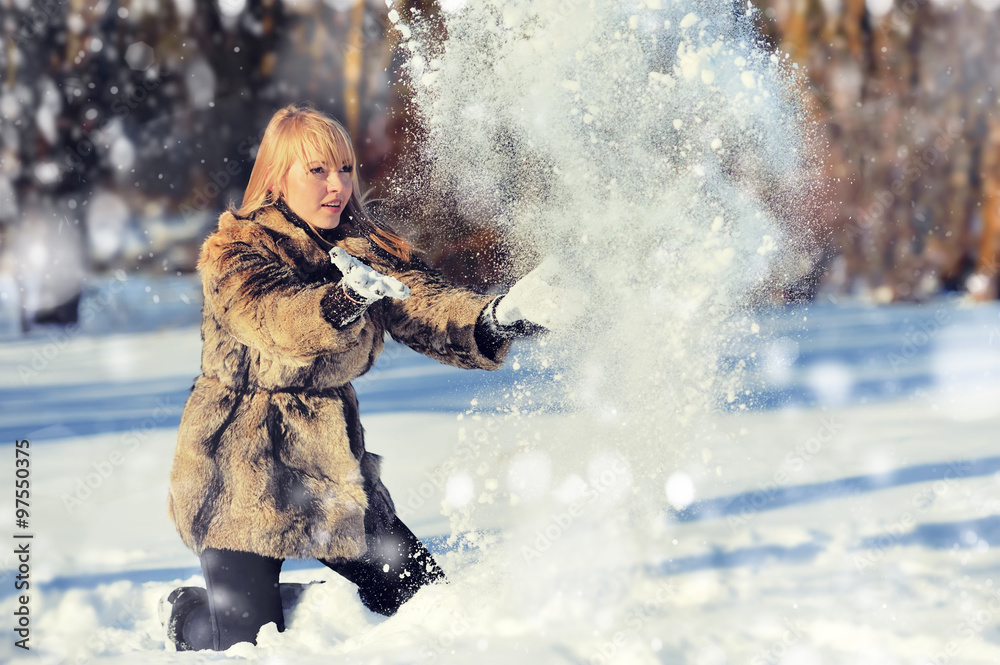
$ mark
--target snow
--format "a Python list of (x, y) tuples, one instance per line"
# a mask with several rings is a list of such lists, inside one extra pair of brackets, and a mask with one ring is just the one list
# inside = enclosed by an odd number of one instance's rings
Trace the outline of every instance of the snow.
[(359, 296), (367, 302), (373, 302), (382, 297), (386, 297), (404, 300), (410, 296), (410, 288), (393, 277), (382, 274), (355, 258), (339, 247), (334, 247), (328, 251), (332, 261), (342, 273), (344, 282)]
[(682, 471), (678, 471), (671, 474), (667, 479), (665, 485), (665, 490), (669, 504), (677, 510), (683, 510), (693, 501), (695, 494), (695, 490), (693, 482), (690, 476), (686, 473)]
[[(30, 384), (20, 380), (16, 367), (57, 344), (55, 332), (0, 346), (5, 409), (0, 424), (7, 440), (32, 440), (31, 655), (0, 642), (0, 659), (12, 663), (170, 663), (230, 660), (270, 663), (472, 662), (702, 663), (992, 663), (1000, 656), (998, 568), (1000, 465), (995, 435), (1000, 419), (997, 409), (954, 410), (971, 394), (998, 403), (998, 355), (984, 353), (1000, 321), (1000, 307), (940, 303), (921, 307), (815, 307), (759, 315), (756, 349), (785, 338), (784, 408), (717, 411), (698, 440), (665, 456), (672, 466), (658, 481), (666, 510), (640, 510), (649, 497), (634, 492), (648, 471), (616, 450), (587, 445), (623, 426), (621, 421), (599, 422), (585, 411), (546, 408), (532, 416), (493, 411), (497, 394), (522, 388), (544, 401), (545, 382), (520, 383), (532, 367), (532, 343), (514, 349), (523, 369), (492, 374), (448, 369), (391, 344), (382, 363), (358, 387), (370, 449), (385, 456), (385, 479), (408, 525), (431, 545), (451, 584), (423, 590), (392, 619), (371, 614), (359, 603), (353, 586), (314, 562), (287, 562), (283, 581), (326, 581), (308, 588), (282, 635), (265, 626), (256, 648), (240, 644), (225, 654), (177, 654), (167, 649), (155, 609), (160, 596), (180, 584), (202, 584), (196, 558), (179, 541), (165, 513), (167, 482), (180, 407), (197, 368), (200, 342), (196, 326), (157, 328), (156, 319), (177, 320), (177, 311), (148, 306), (136, 331), (71, 336)], [(884, 356), (926, 322), (942, 320), (934, 342), (915, 347), (908, 364), (911, 380), (889, 389), (898, 376)], [(810, 387), (817, 367), (830, 366), (832, 357), (851, 379), (851, 391), (835, 393)], [(12, 554), (4, 554), (0, 608), (10, 613), (14, 604)], [(578, 443), (576, 457), (564, 451), (567, 432)], [(13, 514), (11, 494), (5, 493), (0, 514)], [(779, 407), (774, 394), (756, 405)]]
[(130, 220), (130, 211), (124, 200), (111, 190), (100, 189), (90, 198), (86, 213), (89, 254), (94, 260), (101, 263), (109, 262), (123, 251)]
[(187, 68), (185, 82), (192, 105), (197, 109), (209, 108), (214, 102), (217, 82), (215, 73), (206, 59), (200, 58), (192, 62)]
[(246, 6), (246, 0), (220, 0), (219, 5), (219, 9), (224, 21), (227, 20), (231, 20), (243, 12)]
[(876, 18), (881, 18), (892, 9), (893, 3), (889, 0), (866, 0), (865, 6), (871, 14)]

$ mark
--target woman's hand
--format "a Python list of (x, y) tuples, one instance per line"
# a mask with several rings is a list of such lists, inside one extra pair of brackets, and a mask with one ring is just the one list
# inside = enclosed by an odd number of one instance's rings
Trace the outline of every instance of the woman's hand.
[(370, 304), (382, 298), (386, 297), (403, 300), (409, 297), (410, 289), (404, 284), (395, 278), (380, 273), (359, 260), (339, 247), (334, 247), (329, 252), (332, 262), (340, 271), (344, 275), (341, 284), (345, 292), (350, 299), (359, 303)]
[(522, 321), (554, 331), (566, 330), (584, 314), (589, 300), (588, 296), (580, 290), (555, 286), (553, 284), (563, 271), (555, 256), (549, 256), (537, 267), (513, 285), (509, 292), (496, 301), (493, 311), (497, 323), (503, 327), (515, 326)]

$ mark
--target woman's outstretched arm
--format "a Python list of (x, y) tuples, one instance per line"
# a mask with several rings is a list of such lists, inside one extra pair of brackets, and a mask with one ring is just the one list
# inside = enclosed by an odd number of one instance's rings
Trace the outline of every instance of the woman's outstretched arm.
[(438, 272), (415, 259), (403, 270), (389, 273), (409, 287), (411, 296), (405, 300), (385, 300), (381, 310), (385, 313), (386, 328), (392, 337), (419, 352), (447, 364), (468, 369), (498, 369), (509, 351), (512, 338), (502, 334), (483, 337), (482, 322), (477, 336), (477, 325), (485, 309), (496, 297), (480, 294), (470, 289), (452, 284)]

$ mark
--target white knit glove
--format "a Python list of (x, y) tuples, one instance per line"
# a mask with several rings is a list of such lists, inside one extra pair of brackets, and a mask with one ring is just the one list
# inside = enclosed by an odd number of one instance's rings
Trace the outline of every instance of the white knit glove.
[(343, 273), (342, 286), (350, 299), (357, 301), (362, 299), (367, 305), (384, 297), (402, 300), (408, 298), (410, 294), (410, 288), (393, 277), (382, 274), (362, 262), (339, 247), (334, 247), (329, 252), (332, 263)]
[(496, 302), (493, 311), (497, 323), (501, 326), (512, 326), (522, 321), (541, 326), (551, 331), (565, 331), (585, 313), (589, 299), (585, 293), (577, 289), (559, 287), (552, 285), (563, 272), (558, 259), (554, 256), (549, 256), (542, 263), (513, 285), (509, 292)]

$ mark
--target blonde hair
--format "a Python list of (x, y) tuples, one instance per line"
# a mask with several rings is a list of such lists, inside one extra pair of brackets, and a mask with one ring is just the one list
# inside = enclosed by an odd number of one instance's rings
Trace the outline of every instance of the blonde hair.
[[(312, 150), (318, 150), (331, 165), (341, 164), (353, 167), (351, 173), (353, 190), (346, 209), (356, 227), (373, 242), (387, 252), (405, 261), (410, 259), (411, 247), (405, 240), (372, 216), (366, 209), (367, 196), (361, 192), (355, 153), (348, 132), (339, 122), (320, 112), (307, 106), (289, 105), (279, 110), (273, 115), (264, 132), (241, 206), (234, 214), (246, 218), (264, 208), (275, 204), (277, 197), (272, 189), (282, 182), (291, 167), (298, 161), (307, 162)], [(313, 228), (319, 238), (319, 232)]]

